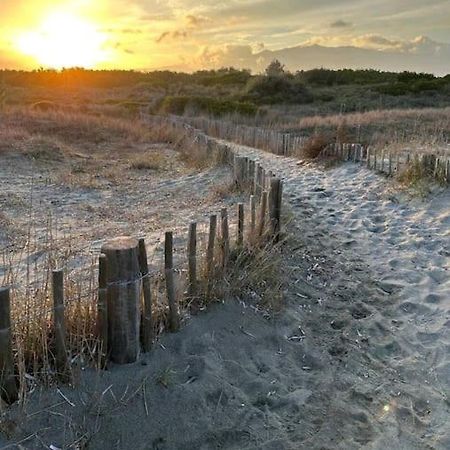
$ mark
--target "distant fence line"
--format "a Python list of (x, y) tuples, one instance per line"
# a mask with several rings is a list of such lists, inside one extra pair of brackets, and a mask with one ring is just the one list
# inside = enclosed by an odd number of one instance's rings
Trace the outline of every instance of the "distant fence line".
[[(148, 352), (154, 339), (155, 320), (162, 314), (170, 331), (177, 331), (180, 325), (180, 300), (176, 291), (173, 237), (173, 231), (166, 231), (164, 242), (164, 271), (162, 276), (166, 302), (162, 309), (155, 309), (155, 297), (158, 293), (152, 288), (150, 280), (157, 275), (149, 271), (145, 240), (132, 237), (115, 237), (103, 244), (99, 253), (96, 285), (88, 284), (94, 295), (89, 299), (96, 303), (89, 310), (94, 316), (96, 345), (95, 350), (99, 367), (104, 368), (109, 360), (119, 364), (135, 362), (141, 351)], [(202, 297), (206, 298), (212, 295), (212, 279), (223, 276), (234, 264), (231, 254), (246, 249), (264, 251), (279, 240), (281, 229), (281, 211), (283, 183), (257, 161), (235, 154), (232, 147), (206, 135), (201, 131), (179, 121), (165, 119), (165, 123), (178, 130), (182, 129), (185, 136), (197, 145), (203, 146), (210, 155), (232, 167), (234, 184), (242, 191), (250, 193), (250, 200), (247, 206), (242, 203), (237, 204), (236, 224), (234, 228), (230, 222), (231, 216), (227, 208), (222, 208), (219, 214), (210, 215), (206, 252), (201, 252), (198, 245), (198, 223), (190, 223), (185, 256), (185, 282), (187, 289), (182, 298), (183, 307)], [(72, 331), (68, 329), (67, 317), (69, 313), (66, 292), (71, 281), (62, 270), (52, 270), (48, 296), (50, 309), (44, 315), (53, 318), (43, 326), (46, 333), (44, 349), (56, 373), (63, 379), (70, 379), (72, 351), (70, 347)], [(0, 382), (1, 398), (10, 403), (15, 401), (26, 383), (23, 371), (18, 369), (15, 328), (15, 324), (11, 317), (11, 295), (17, 287), (0, 286)]]
[(282, 132), (265, 128), (236, 124), (231, 122), (214, 119), (209, 119), (201, 117), (196, 118), (190, 117), (183, 117), (171, 115), (169, 119), (173, 121), (190, 125), (205, 132), (207, 135), (239, 144), (267, 151), (278, 155), (289, 156), (295, 156), (309, 138), (294, 133)]
[[(329, 143), (320, 154), (324, 156), (331, 156), (346, 161), (365, 163), (366, 167), (389, 176), (397, 176), (408, 168), (418, 170), (444, 184), (450, 184), (450, 155), (430, 152), (425, 153), (402, 150), (391, 152), (371, 146), (366, 146), (359, 143)], [(188, 124), (201, 130), (208, 135), (242, 145), (263, 150), (277, 155), (288, 156), (300, 156), (303, 148), (307, 143), (309, 138), (295, 134), (262, 128), (236, 124), (231, 122), (214, 119), (173, 116), (166, 117), (153, 116), (153, 121), (161, 120), (182, 126)]]
[(364, 164), (367, 168), (389, 176), (396, 176), (401, 175), (406, 169), (414, 169), (420, 171), (424, 174), (431, 177), (444, 184), (450, 184), (450, 156), (438, 155), (431, 153), (420, 153), (405, 151), (407, 150), (391, 152), (376, 148), (366, 147), (360, 144), (339, 144), (329, 144), (322, 152), (322, 156), (332, 156), (344, 161), (351, 161), (357, 163)]

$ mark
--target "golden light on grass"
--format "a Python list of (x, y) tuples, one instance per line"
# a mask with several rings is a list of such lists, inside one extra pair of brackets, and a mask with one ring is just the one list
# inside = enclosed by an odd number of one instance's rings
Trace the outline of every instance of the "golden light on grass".
[(23, 32), (19, 35), (16, 41), (17, 49), (25, 55), (30, 56), (43, 66), (58, 69), (65, 67), (82, 67), (91, 68), (108, 59), (109, 55), (105, 47), (107, 36), (98, 30), (96, 24), (69, 12), (56, 11), (46, 16), (42, 22), (36, 29)]

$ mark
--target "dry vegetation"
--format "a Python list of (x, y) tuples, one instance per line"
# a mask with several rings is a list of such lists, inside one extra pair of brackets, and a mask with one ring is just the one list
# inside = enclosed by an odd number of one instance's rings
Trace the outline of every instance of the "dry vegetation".
[[(98, 364), (98, 343), (96, 330), (97, 272), (97, 258), (100, 244), (107, 238), (122, 234), (144, 235), (151, 249), (152, 286), (155, 296), (155, 335), (166, 327), (167, 315), (162, 271), (161, 235), (167, 225), (179, 231), (176, 252), (177, 269), (179, 273), (177, 292), (184, 314), (203, 308), (209, 301), (246, 292), (266, 306), (279, 302), (277, 265), (279, 250), (257, 245), (234, 250), (229, 270), (224, 273), (220, 265), (220, 244), (216, 248), (217, 267), (211, 275), (201, 270), (200, 291), (195, 299), (185, 298), (184, 228), (192, 217), (219, 210), (221, 205), (234, 201), (242, 195), (230, 182), (228, 171), (219, 165), (224, 161), (207, 159), (206, 149), (182, 135), (175, 135), (167, 128), (151, 129), (139, 121), (49, 108), (12, 108), (3, 113), (0, 131), (2, 169), (0, 180), (8, 188), (0, 203), (4, 209), (0, 215), (1, 235), (1, 252), (0, 275), (3, 285), (12, 285), (12, 318), (14, 333), (14, 352), (21, 382), (21, 399), (25, 398), (26, 392), (41, 383), (53, 383), (58, 377), (55, 368), (53, 353), (51, 271), (62, 267), (65, 272), (67, 346), (71, 351), (72, 380), (76, 383), (84, 366)], [(199, 233), (199, 248), (202, 253), (206, 247), (206, 227)]]
[(358, 142), (380, 147), (389, 147), (388, 150), (399, 149), (403, 150), (406, 148), (423, 152), (450, 152), (449, 146), (450, 130), (450, 108), (429, 108), (425, 109), (379, 110), (360, 113), (353, 113), (341, 115), (319, 116), (305, 117), (295, 122), (282, 123), (275, 127), (284, 130), (305, 134), (321, 134), (328, 137), (333, 142)]

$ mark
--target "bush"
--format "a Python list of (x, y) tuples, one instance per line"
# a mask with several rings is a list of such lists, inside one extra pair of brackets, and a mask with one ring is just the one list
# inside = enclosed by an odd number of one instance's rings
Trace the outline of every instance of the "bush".
[(316, 133), (307, 140), (301, 149), (299, 156), (308, 159), (313, 159), (317, 158), (330, 142), (330, 139), (326, 135), (322, 134)]
[(310, 103), (313, 99), (312, 95), (306, 87), (292, 76), (286, 75), (281, 76), (259, 76), (251, 79), (247, 85), (246, 93), (246, 97), (258, 104), (293, 103), (301, 104), (306, 103)]
[(383, 94), (391, 95), (396, 96), (405, 95), (409, 93), (419, 93), (427, 91), (439, 91), (444, 90), (447, 84), (447, 79), (428, 79), (415, 77), (411, 77), (409, 82), (403, 81), (376, 87), (375, 90)]
[(253, 116), (257, 114), (259, 108), (254, 104), (247, 101), (236, 101), (211, 97), (183, 96), (168, 96), (164, 98), (160, 107), (160, 112), (170, 114), (182, 115), (190, 110), (196, 113), (205, 113), (209, 115), (220, 117), (221, 116), (235, 113), (248, 116)]

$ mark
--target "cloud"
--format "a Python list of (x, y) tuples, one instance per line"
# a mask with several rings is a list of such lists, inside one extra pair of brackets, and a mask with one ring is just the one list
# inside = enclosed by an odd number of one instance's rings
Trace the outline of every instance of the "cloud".
[(200, 54), (197, 56), (196, 61), (200, 66), (207, 67), (213, 67), (217, 68), (222, 67), (233, 66), (247, 68), (252, 64), (254, 53), (250, 45), (244, 45), (224, 44), (226, 45), (205, 46), (201, 49)]
[(424, 36), (420, 36), (411, 40), (400, 40), (392, 39), (379, 35), (362, 35), (354, 37), (346, 37), (343, 44), (340, 37), (326, 38), (320, 36), (312, 38), (298, 46), (280, 49), (274, 51), (268, 50), (258, 51), (258, 45), (212, 45), (203, 47), (201, 51), (193, 63), (208, 68), (217, 68), (225, 66), (233, 66), (241, 68), (248, 68), (259, 73), (274, 59), (278, 59), (292, 71), (320, 67), (325, 67), (333, 69), (342, 68), (373, 68), (383, 70), (396, 71), (403, 70), (433, 72), (439, 74), (450, 73), (450, 44), (440, 43)]
[(114, 28), (107, 28), (100, 30), (100, 31), (108, 33), (125, 34), (142, 34), (143, 32), (143, 30), (139, 28), (120, 28), (122, 29)]
[(201, 15), (197, 15), (189, 14), (186, 17), (187, 26), (191, 28), (198, 28), (211, 21), (209, 18)]
[(157, 43), (161, 43), (168, 40), (177, 40), (179, 39), (188, 37), (188, 32), (185, 30), (176, 30), (172, 31), (168, 31), (164, 32), (161, 34), (159, 36), (156, 40)]
[(330, 25), (331, 28), (348, 28), (353, 26), (354, 25), (350, 22), (349, 22), (342, 20), (339, 20), (332, 22)]

